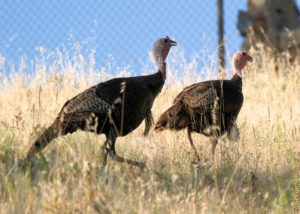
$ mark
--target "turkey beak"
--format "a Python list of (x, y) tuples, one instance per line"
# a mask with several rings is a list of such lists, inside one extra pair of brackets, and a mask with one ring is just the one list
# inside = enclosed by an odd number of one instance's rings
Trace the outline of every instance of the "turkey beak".
[(172, 40), (171, 41), (170, 39), (169, 44), (172, 48), (172, 46), (177, 46), (177, 42)]
[(253, 62), (253, 58), (251, 56), (247, 55), (247, 60), (251, 62)]

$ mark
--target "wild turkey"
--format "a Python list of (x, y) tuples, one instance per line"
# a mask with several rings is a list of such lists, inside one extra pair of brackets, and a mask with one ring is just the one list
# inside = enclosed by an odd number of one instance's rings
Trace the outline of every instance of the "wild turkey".
[(155, 131), (162, 131), (166, 129), (179, 130), (187, 128), (188, 139), (195, 153), (195, 158), (200, 162), (200, 158), (198, 155), (191, 136), (191, 132), (196, 132), (211, 138), (212, 146), (212, 159), (214, 156), (215, 148), (219, 139), (224, 133), (229, 132), (228, 136), (232, 141), (233, 139), (234, 132), (238, 132), (235, 122), (243, 103), (242, 84), (242, 70), (248, 61), (253, 61), (252, 57), (248, 55), (246, 51), (242, 51), (234, 54), (232, 61), (232, 66), (235, 73), (230, 80), (215, 80), (197, 83), (189, 86), (183, 89), (174, 100), (173, 105), (160, 116), (155, 126)]
[(84, 91), (65, 103), (52, 125), (35, 141), (34, 145), (30, 148), (29, 153), (36, 153), (40, 151), (50, 143), (56, 137), (77, 131), (79, 129), (86, 131), (94, 132), (98, 134), (105, 134), (106, 138), (103, 148), (103, 164), (106, 166), (108, 153), (112, 159), (137, 166), (144, 167), (146, 164), (122, 158), (117, 155), (115, 149), (115, 141), (118, 136), (125, 136), (139, 126), (145, 118), (145, 128), (144, 135), (148, 134), (149, 130), (153, 123), (151, 108), (156, 97), (163, 87), (166, 77), (166, 65), (165, 60), (171, 47), (178, 44), (167, 37), (159, 39), (154, 44), (152, 51), (155, 60), (159, 67), (159, 71), (152, 75), (112, 79), (98, 84)]

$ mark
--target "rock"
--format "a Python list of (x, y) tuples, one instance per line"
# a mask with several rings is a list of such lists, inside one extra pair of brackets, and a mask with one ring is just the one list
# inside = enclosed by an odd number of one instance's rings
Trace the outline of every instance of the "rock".
[(291, 60), (295, 59), (298, 52), (294, 50), (300, 47), (300, 27), (299, 12), (294, 1), (295, 0), (248, 0), (248, 11), (239, 11), (238, 22), (238, 29), (245, 38), (243, 43), (242, 48), (248, 50), (252, 47), (257, 48), (262, 45), (271, 49), (274, 54), (285, 52), (288, 51), (291, 57)]

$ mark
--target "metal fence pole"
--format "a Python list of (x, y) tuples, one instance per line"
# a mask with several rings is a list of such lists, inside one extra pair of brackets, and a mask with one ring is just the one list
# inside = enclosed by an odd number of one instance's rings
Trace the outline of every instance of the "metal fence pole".
[(224, 69), (225, 65), (224, 52), (224, 40), (223, 23), (223, 0), (218, 0), (218, 34), (219, 54), (219, 72), (221, 73)]

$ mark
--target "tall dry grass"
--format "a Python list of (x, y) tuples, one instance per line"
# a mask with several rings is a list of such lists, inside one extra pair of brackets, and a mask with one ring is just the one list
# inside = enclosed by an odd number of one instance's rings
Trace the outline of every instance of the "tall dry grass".
[[(0, 94), (0, 213), (291, 213), (297, 205), (295, 189), (300, 187), (295, 181), (295, 164), (300, 161), (300, 67), (287, 64), (286, 62), (275, 61), (264, 52), (254, 52), (255, 62), (248, 65), (244, 72), (248, 76), (243, 82), (244, 104), (237, 121), (241, 136), (240, 140), (234, 143), (222, 138), (217, 146), (215, 164), (206, 163), (204, 170), (192, 165), (193, 155), (185, 132), (170, 132), (156, 133), (152, 130), (147, 138), (143, 137), (143, 124), (129, 135), (118, 139), (116, 145), (118, 153), (128, 158), (146, 162), (147, 167), (144, 172), (109, 159), (107, 171), (101, 168), (101, 148), (105, 137), (80, 131), (54, 140), (37, 159), (23, 161), (27, 151), (40, 130), (51, 124), (64, 102), (95, 83), (110, 78), (108, 69), (96, 70), (92, 68), (86, 71), (82, 65), (89, 64), (80, 58), (74, 63), (63, 63), (59, 60), (52, 64), (44, 64), (34, 67), (36, 74), (30, 76), (21, 70), (2, 80)], [(154, 119), (158, 118), (159, 114), (170, 106), (174, 97), (184, 86), (200, 80), (196, 61), (181, 64), (180, 70), (172, 65), (178, 63), (176, 56), (169, 56), (168, 82), (154, 103), (153, 110)], [(210, 146), (208, 138), (193, 133), (194, 140), (203, 160), (210, 158)], [(119, 75), (127, 76), (132, 75), (125, 69), (119, 69)], [(213, 77), (214, 70), (207, 65), (206, 71)], [(153, 69), (147, 69), (146, 73), (154, 73)], [(180, 73), (181, 68), (186, 72)]]

